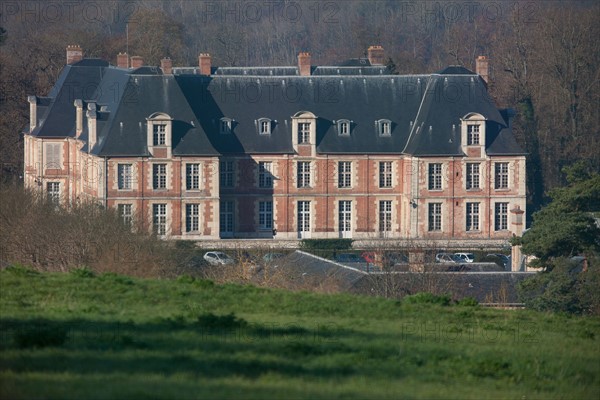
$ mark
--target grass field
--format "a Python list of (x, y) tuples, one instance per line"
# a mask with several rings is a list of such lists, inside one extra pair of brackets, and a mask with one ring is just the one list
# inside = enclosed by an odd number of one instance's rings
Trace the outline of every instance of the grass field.
[(348, 399), (419, 399), (446, 398), (473, 399), (600, 399), (600, 318), (571, 317), (523, 311), (506, 311), (463, 306), (443, 306), (346, 295), (324, 295), (264, 289), (250, 286), (225, 285), (184, 277), (177, 280), (144, 280), (109, 274), (94, 276), (81, 270), (66, 274), (35, 273), (19, 267), (0, 271), (1, 350), (0, 363), (0, 397), (4, 399), (37, 398), (139, 398)]

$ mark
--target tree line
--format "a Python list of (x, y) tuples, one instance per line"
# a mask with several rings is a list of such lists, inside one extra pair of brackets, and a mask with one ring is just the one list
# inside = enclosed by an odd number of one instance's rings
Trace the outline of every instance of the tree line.
[(3, 174), (20, 171), (23, 155), (21, 131), (28, 121), (27, 94), (46, 95), (53, 85), (65, 63), (65, 46), (79, 43), (87, 57), (99, 57), (115, 64), (119, 51), (142, 56), (146, 65), (159, 65), (161, 57), (171, 57), (175, 66), (197, 65), (199, 52), (209, 52), (216, 66), (295, 65), (298, 51), (310, 51), (313, 65), (331, 65), (347, 59), (365, 56), (368, 45), (383, 45), (388, 65), (398, 74), (434, 73), (449, 65), (462, 65), (474, 71), (475, 56), (484, 55), (490, 59), (490, 93), (500, 107), (512, 107), (518, 111), (513, 128), (518, 141), (528, 154), (528, 192), (529, 210), (534, 210), (547, 201), (546, 191), (565, 183), (560, 171), (562, 167), (578, 160), (586, 160), (592, 170), (600, 171), (600, 120), (598, 111), (600, 76), (600, 5), (590, 1), (553, 2), (492, 2), (368, 1), (364, 0), (244, 2), (240, 1), (111, 1), (97, 2), (9, 2), (0, 8), (0, 159)]

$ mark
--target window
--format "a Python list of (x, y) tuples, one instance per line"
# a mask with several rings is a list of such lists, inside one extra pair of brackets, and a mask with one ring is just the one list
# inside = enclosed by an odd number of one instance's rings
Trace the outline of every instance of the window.
[(467, 125), (467, 145), (479, 145), (480, 143), (480, 125)]
[(153, 127), (153, 145), (156, 146), (164, 146), (166, 143), (166, 124), (154, 124)]
[(351, 206), (352, 202), (348, 200), (342, 200), (344, 201), (339, 201), (338, 206), (338, 215), (339, 219), (338, 224), (339, 232), (351, 232)]
[(61, 169), (61, 157), (62, 143), (45, 143), (45, 150), (46, 162), (45, 169)]
[(186, 164), (186, 190), (199, 190), (200, 186), (200, 164), (196, 163), (191, 164)]
[(391, 232), (392, 228), (392, 200), (384, 200), (379, 202), (379, 232)]
[(350, 134), (350, 121), (346, 120), (338, 120), (337, 122), (338, 134), (341, 136), (349, 136)]
[(301, 161), (297, 163), (297, 188), (309, 188), (311, 185), (310, 166), (310, 162), (305, 161)]
[(228, 134), (232, 132), (232, 120), (228, 118), (222, 118), (219, 125), (220, 129), (219, 129), (221, 134)]
[(271, 120), (267, 118), (262, 118), (258, 120), (258, 124), (259, 134), (264, 135), (270, 135), (271, 133)]
[(428, 190), (442, 190), (442, 163), (429, 163), (428, 186)]
[(166, 215), (166, 204), (153, 204), (153, 226), (154, 232), (158, 235), (165, 235), (166, 233), (167, 218)]
[(273, 205), (272, 201), (259, 201), (259, 229), (273, 229)]
[(503, 202), (501, 203), (495, 203), (495, 231), (508, 230), (508, 203)]
[(479, 166), (481, 165), (478, 163), (467, 163), (466, 189), (479, 189), (480, 187)]
[(199, 204), (186, 204), (186, 232), (198, 232), (199, 230), (200, 209)]
[(351, 173), (351, 162), (347, 161), (340, 161), (338, 164), (338, 188), (349, 188), (352, 186), (351, 183), (352, 178)]
[(60, 183), (58, 182), (47, 182), (47, 195), (48, 201), (56, 205), (60, 204)]
[(430, 231), (442, 231), (442, 203), (429, 203), (428, 208), (428, 224), (429, 222), (428, 229)]
[(300, 123), (298, 123), (298, 143), (301, 144), (308, 144), (310, 141), (310, 123), (304, 122)]
[(133, 218), (132, 205), (130, 204), (118, 204), (117, 209), (118, 207), (118, 214), (122, 220), (125, 225), (129, 226), (132, 224)]
[(298, 232), (310, 232), (310, 201), (298, 201)]
[(386, 119), (381, 119), (376, 122), (376, 124), (379, 136), (391, 136), (391, 121)]
[(234, 225), (234, 201), (221, 201), (219, 209), (220, 209), (220, 234), (225, 237), (233, 235)]
[(166, 181), (167, 177), (166, 168), (166, 164), (153, 164), (153, 189), (158, 190), (162, 189), (166, 189)]
[(479, 230), (479, 203), (466, 203), (466, 231), (475, 231)]
[(268, 162), (261, 161), (259, 164), (259, 188), (272, 188), (273, 186), (272, 163), (273, 162)]
[(392, 161), (384, 161), (379, 163), (379, 188), (392, 188)]
[(232, 188), (234, 184), (234, 166), (233, 161), (221, 161), (219, 167), (220, 165), (220, 186), (224, 188)]
[(118, 190), (128, 190), (132, 188), (132, 164), (118, 164)]
[(495, 164), (495, 189), (508, 189), (508, 184), (509, 162), (500, 162)]

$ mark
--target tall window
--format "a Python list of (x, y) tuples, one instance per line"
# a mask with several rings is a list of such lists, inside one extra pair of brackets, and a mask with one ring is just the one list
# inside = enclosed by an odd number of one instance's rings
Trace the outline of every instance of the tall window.
[(196, 163), (186, 164), (186, 190), (199, 190), (200, 186), (200, 164)]
[(298, 123), (298, 143), (301, 144), (305, 144), (309, 143), (310, 139), (310, 123), (302, 122), (304, 123)]
[(166, 144), (166, 124), (154, 124), (153, 127), (153, 145), (156, 146), (162, 146)]
[(351, 162), (347, 161), (339, 161), (338, 164), (338, 188), (350, 188), (351, 186), (352, 175), (351, 170)]
[(47, 197), (50, 202), (56, 205), (60, 204), (60, 183), (58, 182), (47, 182), (47, 187), (46, 185), (47, 193)]
[(45, 159), (46, 165), (45, 163), (44, 169), (62, 169), (61, 163), (61, 159), (62, 143), (45, 143)]
[(509, 162), (499, 162), (495, 164), (495, 189), (508, 189), (509, 167)]
[(379, 188), (392, 188), (392, 161), (384, 161), (379, 163)]
[(118, 204), (118, 213), (120, 217), (125, 225), (129, 226), (132, 224), (133, 216), (132, 205), (130, 204)]
[(132, 164), (118, 164), (118, 190), (128, 190), (132, 188)]
[(234, 181), (234, 166), (233, 161), (221, 161), (219, 165), (220, 179), (220, 186), (223, 188), (232, 188)]
[(466, 203), (466, 231), (475, 231), (479, 230), (479, 203)]
[(479, 171), (480, 163), (467, 163), (466, 168), (467, 168), (466, 185), (466, 189), (480, 189), (480, 178)]
[(429, 222), (428, 229), (430, 231), (442, 231), (442, 203), (429, 203), (428, 208), (428, 224)]
[(153, 204), (153, 226), (154, 232), (158, 235), (166, 235), (167, 218), (166, 209), (167, 204)]
[(428, 180), (428, 190), (442, 190), (442, 163), (429, 163)]
[(198, 232), (199, 230), (200, 209), (199, 204), (186, 204), (186, 232)]
[(378, 129), (379, 136), (390, 136), (391, 134), (391, 121), (386, 119), (382, 119), (377, 121), (376, 120), (377, 131)]
[(339, 227), (339, 232), (351, 232), (351, 201), (345, 200), (339, 202), (338, 207)]
[(384, 200), (379, 202), (379, 232), (390, 232), (392, 229), (392, 200)]
[(342, 121), (338, 121), (338, 134), (342, 136), (348, 136), (350, 133), (350, 122), (346, 120), (340, 120)]
[(259, 229), (272, 229), (273, 225), (273, 205), (272, 201), (259, 201)]
[(262, 118), (258, 121), (259, 125), (259, 134), (264, 135), (270, 135), (271, 133), (271, 120), (267, 118)]
[(273, 188), (272, 162), (261, 161), (258, 166), (259, 168), (259, 188)]
[(153, 189), (157, 190), (162, 189), (166, 189), (166, 178), (167, 180), (166, 164), (153, 164)]
[(310, 232), (310, 201), (298, 201), (298, 232)]
[(310, 162), (306, 161), (299, 161), (297, 164), (297, 188), (309, 188), (311, 185)]
[(502, 202), (500, 203), (495, 203), (495, 231), (508, 230), (508, 202)]
[(467, 125), (467, 145), (479, 145), (480, 143), (480, 125)]

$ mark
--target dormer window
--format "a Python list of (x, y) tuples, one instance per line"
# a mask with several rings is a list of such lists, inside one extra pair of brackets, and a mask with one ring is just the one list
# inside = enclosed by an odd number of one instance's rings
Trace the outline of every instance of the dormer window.
[(310, 133), (311, 123), (307, 122), (302, 122), (298, 123), (298, 144), (306, 144), (310, 143)]
[(271, 133), (271, 120), (267, 118), (262, 118), (258, 120), (258, 128), (259, 134), (264, 135), (270, 135)]
[(379, 136), (391, 136), (391, 121), (386, 119), (381, 119), (377, 121), (376, 122), (376, 126)]
[(479, 145), (480, 143), (480, 125), (478, 124), (468, 124), (467, 127), (467, 145)]
[(350, 134), (350, 122), (351, 121), (343, 119), (345, 120), (338, 120), (336, 123), (338, 131), (338, 135), (343, 136), (349, 136)]
[(156, 146), (164, 146), (166, 143), (166, 124), (154, 124), (153, 127), (153, 145)]
[(225, 118), (220, 118), (220, 125), (219, 123), (220, 130), (220, 134), (228, 134), (232, 133), (232, 119), (223, 117)]

